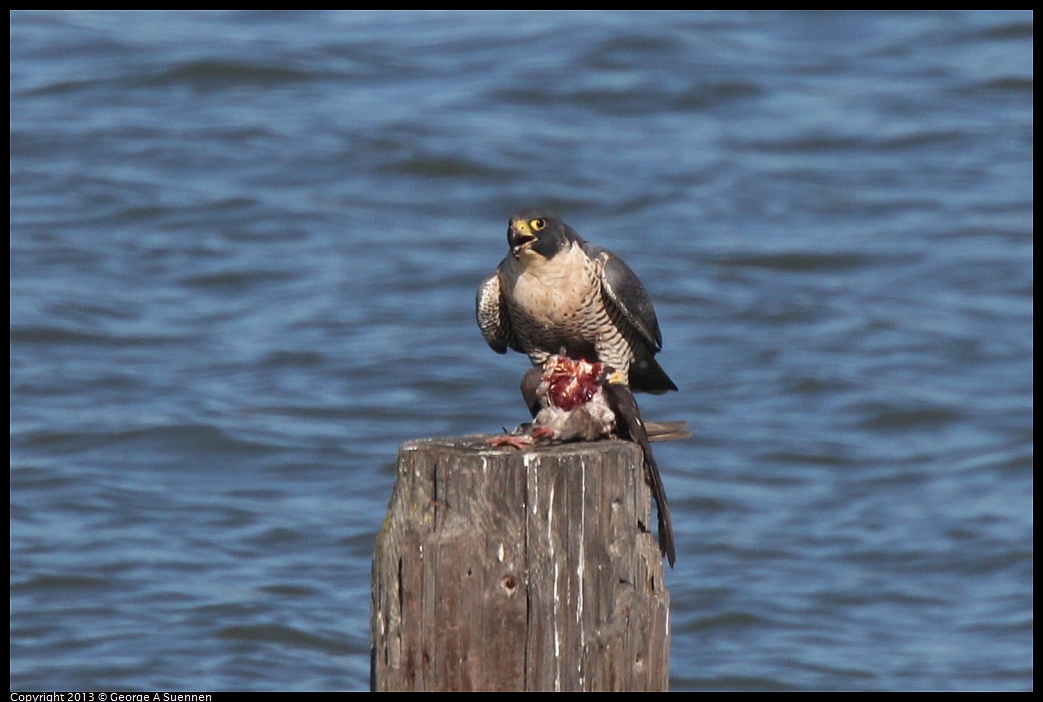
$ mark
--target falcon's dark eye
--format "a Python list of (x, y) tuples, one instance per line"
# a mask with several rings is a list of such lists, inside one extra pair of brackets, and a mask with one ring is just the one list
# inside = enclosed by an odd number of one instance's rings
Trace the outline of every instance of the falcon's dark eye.
[(531, 228), (535, 231), (539, 231), (544, 229), (546, 225), (546, 221), (542, 218), (536, 218), (538, 219), (531, 220), (530, 223)]

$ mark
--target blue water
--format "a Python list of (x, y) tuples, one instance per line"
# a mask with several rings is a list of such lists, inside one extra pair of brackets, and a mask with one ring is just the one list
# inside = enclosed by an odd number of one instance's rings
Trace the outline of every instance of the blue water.
[(677, 529), (678, 567), (666, 575), (672, 602), (672, 689), (1024, 690), (1033, 688), (1033, 14), (1024, 12), (838, 13), (181, 13), (15, 12), (10, 15), (11, 285), (11, 689), (355, 690), (368, 688), (370, 576), (374, 540), (388, 506), (397, 445), (412, 438), (495, 432), (526, 417), (516, 387), (528, 361), (488, 350), (473, 321), (473, 289), (504, 255), (507, 215), (525, 205), (551, 205), (581, 234), (625, 257), (653, 296), (665, 339), (660, 361), (682, 391), (641, 401), (646, 418), (688, 420), (693, 440), (656, 446)]

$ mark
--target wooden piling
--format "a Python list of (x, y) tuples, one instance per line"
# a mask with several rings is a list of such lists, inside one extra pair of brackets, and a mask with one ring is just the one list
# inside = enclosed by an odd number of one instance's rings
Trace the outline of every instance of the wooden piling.
[(668, 690), (669, 636), (669, 600), (658, 543), (650, 530), (650, 500), (638, 445), (614, 440), (515, 450), (491, 447), (480, 437), (410, 441), (400, 446), (397, 478), (387, 516), (378, 537), (373, 567), (371, 684), (374, 690), (659, 691)]

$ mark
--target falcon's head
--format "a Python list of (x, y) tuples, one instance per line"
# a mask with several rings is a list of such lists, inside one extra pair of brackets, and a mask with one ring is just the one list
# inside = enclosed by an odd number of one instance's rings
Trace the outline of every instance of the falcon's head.
[(550, 259), (570, 245), (570, 238), (578, 238), (570, 228), (553, 213), (532, 209), (523, 209), (510, 217), (507, 237), (511, 255), (518, 260), (537, 258)]

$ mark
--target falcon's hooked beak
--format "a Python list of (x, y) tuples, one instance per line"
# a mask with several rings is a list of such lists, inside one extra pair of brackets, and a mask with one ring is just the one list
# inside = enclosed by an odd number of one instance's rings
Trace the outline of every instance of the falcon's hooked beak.
[(523, 249), (529, 246), (538, 239), (529, 223), (523, 219), (515, 219), (510, 222), (507, 237), (512, 254), (517, 258)]

